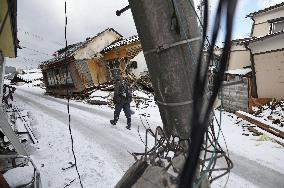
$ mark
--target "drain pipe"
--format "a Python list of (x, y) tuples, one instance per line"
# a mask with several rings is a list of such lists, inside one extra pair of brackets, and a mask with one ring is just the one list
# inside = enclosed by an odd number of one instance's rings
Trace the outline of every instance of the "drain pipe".
[(257, 87), (256, 76), (255, 67), (254, 56), (251, 50), (248, 46), (248, 43), (244, 43), (245, 48), (249, 51), (250, 55), (251, 66), (252, 72), (252, 83), (251, 96), (255, 98), (258, 98)]

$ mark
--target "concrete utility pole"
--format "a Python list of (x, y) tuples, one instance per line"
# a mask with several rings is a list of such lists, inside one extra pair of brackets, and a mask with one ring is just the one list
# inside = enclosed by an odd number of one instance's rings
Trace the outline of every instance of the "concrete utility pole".
[[(138, 33), (142, 46), (152, 82), (164, 127), (168, 136), (173, 135), (177, 135), (183, 138), (189, 138), (191, 128), (192, 100), (193, 86), (195, 73), (195, 69), (200, 49), (200, 33), (197, 22), (197, 18), (188, 0), (129, 0), (130, 6)], [(193, 6), (193, 0), (190, 0), (192, 4)]]

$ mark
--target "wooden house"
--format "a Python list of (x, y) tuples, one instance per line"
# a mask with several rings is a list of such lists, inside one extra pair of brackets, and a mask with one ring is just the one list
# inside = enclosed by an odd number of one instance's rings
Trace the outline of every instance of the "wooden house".
[(132, 61), (129, 60), (133, 59), (136, 55), (137, 57), (138, 53), (142, 51), (142, 48), (138, 36), (132, 36), (132, 37), (124, 39), (117, 41), (110, 45), (105, 48), (102, 52), (103, 58), (102, 58), (104, 62), (107, 67), (109, 75), (109, 79), (114, 79), (128, 73), (127, 71), (131, 68)]
[(95, 85), (102, 83), (107, 81), (109, 76), (108, 73), (107, 68), (101, 59), (103, 57), (101, 53), (105, 48), (114, 42), (119, 40), (123, 37), (112, 28), (108, 28), (95, 36), (91, 38), (87, 38), (86, 41), (70, 45), (66, 48), (57, 51), (57, 56), (52, 59), (42, 63), (40, 67), (41, 67), (43, 75), (44, 82), (46, 86), (46, 92), (51, 94), (62, 95), (67, 95), (67, 90), (75, 95), (78, 94), (82, 94), (87, 91)]

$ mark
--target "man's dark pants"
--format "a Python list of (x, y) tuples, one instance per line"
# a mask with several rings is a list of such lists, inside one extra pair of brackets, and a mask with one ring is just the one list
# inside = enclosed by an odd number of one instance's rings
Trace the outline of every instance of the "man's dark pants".
[(118, 121), (121, 110), (123, 109), (124, 112), (127, 119), (127, 124), (130, 125), (131, 123), (131, 116), (130, 103), (127, 101), (123, 101), (119, 102), (119, 103), (115, 105), (114, 118), (114, 120), (117, 122)]

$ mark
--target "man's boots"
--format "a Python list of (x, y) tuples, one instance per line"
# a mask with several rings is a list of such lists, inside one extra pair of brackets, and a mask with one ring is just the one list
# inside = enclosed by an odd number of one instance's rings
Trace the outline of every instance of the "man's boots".
[(127, 118), (127, 124), (126, 128), (130, 130), (131, 128), (131, 118)]
[(112, 125), (116, 125), (116, 124), (118, 120), (118, 118), (114, 118), (113, 120), (110, 120), (110, 122)]

